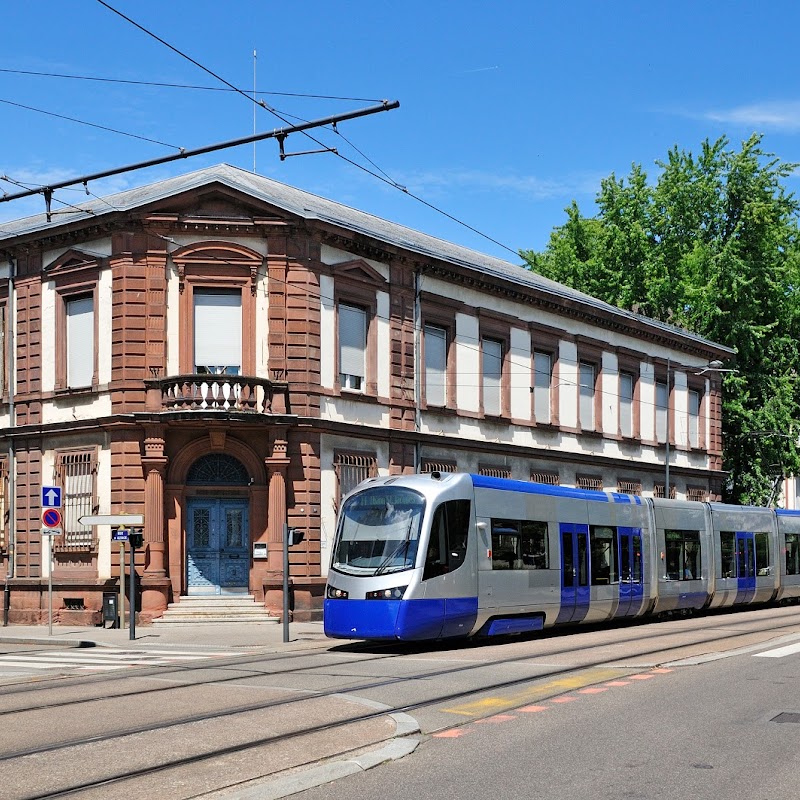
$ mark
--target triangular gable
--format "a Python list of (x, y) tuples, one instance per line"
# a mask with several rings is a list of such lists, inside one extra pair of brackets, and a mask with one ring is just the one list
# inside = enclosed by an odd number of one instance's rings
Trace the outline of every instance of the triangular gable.
[(338, 279), (345, 278), (363, 283), (367, 283), (376, 286), (381, 286), (386, 284), (386, 280), (381, 274), (362, 259), (357, 259), (330, 265), (330, 269)]
[(44, 265), (44, 270), (50, 274), (61, 274), (86, 269), (96, 269), (102, 266), (107, 259), (107, 256), (84, 252), (78, 249), (71, 248), (56, 259), (48, 264)]

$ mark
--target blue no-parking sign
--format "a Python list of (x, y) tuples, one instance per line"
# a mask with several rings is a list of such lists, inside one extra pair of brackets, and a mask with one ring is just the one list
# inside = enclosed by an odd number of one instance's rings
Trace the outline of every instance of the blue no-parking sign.
[(61, 487), (53, 486), (43, 486), (41, 489), (41, 508), (61, 508), (62, 504), (62, 492)]

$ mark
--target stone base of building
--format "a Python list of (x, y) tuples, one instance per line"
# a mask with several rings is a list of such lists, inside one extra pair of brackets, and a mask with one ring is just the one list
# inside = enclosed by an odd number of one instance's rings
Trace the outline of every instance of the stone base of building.
[[(322, 621), (324, 593), (326, 582), (325, 578), (304, 578), (292, 577), (289, 581), (289, 621), (301, 622)], [(282, 621), (283, 615), (283, 581), (281, 575), (270, 575), (265, 578), (263, 582), (264, 601), (265, 607), (269, 613)]]
[[(119, 584), (117, 579), (87, 581), (63, 580), (54, 576), (52, 586), (52, 606), (50, 600), (48, 581), (39, 579), (14, 579), (8, 582), (9, 593), (5, 593), (6, 584), (2, 584), (4, 597), (8, 599), (7, 615), (9, 624), (24, 625), (48, 625), (52, 608), (52, 620), (54, 624), (76, 626), (95, 626), (103, 624), (103, 598), (105, 594), (113, 594), (118, 597)], [(4, 618), (6, 612), (4, 603)]]

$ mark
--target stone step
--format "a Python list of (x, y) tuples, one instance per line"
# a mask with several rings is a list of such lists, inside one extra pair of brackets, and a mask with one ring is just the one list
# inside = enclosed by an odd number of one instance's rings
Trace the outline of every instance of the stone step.
[(252, 595), (238, 595), (182, 596), (178, 602), (170, 604), (162, 617), (152, 620), (158, 624), (215, 623), (260, 622), (277, 623), (278, 619), (269, 615), (263, 606), (257, 603)]

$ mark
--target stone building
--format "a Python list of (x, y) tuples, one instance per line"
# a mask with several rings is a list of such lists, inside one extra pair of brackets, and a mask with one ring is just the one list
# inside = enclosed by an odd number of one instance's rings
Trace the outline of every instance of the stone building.
[[(11, 624), (47, 621), (47, 580), (52, 579), (58, 621), (99, 622), (103, 593), (117, 591), (122, 554), (108, 526), (87, 527), (78, 520), (92, 514), (144, 514), (144, 547), (137, 552), (141, 621), (152, 620), (188, 594), (247, 594), (277, 614), (281, 607), (283, 525), (304, 530), (304, 541), (290, 550), (295, 620), (318, 617), (339, 499), (366, 476), (428, 470), (457, 470), (647, 495), (664, 494), (667, 456), (671, 494), (681, 498), (714, 499), (721, 487), (720, 374), (702, 367), (733, 354), (715, 343), (611, 306), (515, 266), (225, 164), (58, 211), (0, 225), (0, 334), (3, 338), (0, 468), (2, 473), (0, 551), (5, 579), (5, 617)], [(63, 534), (42, 538), (42, 486), (63, 489)]]

